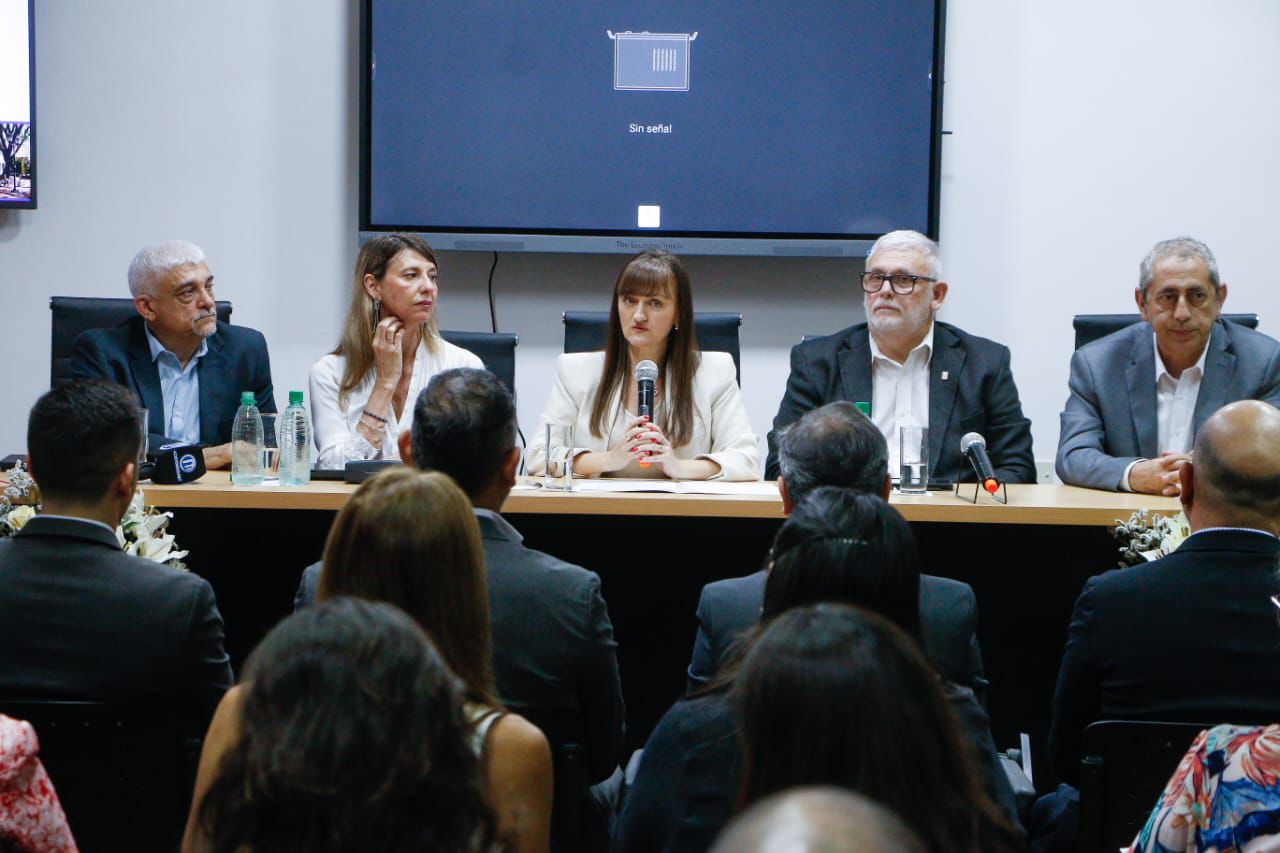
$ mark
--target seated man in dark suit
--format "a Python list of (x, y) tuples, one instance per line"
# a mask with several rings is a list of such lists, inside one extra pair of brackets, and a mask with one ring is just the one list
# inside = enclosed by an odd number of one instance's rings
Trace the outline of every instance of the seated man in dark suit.
[(74, 377), (107, 379), (133, 390), (149, 411), (149, 444), (153, 449), (171, 441), (204, 445), (205, 464), (209, 469), (229, 467), (232, 423), (243, 391), (253, 391), (261, 412), (276, 413), (267, 347), (263, 335), (254, 329), (217, 322), (212, 277), (201, 248), (181, 240), (143, 248), (132, 260), (127, 277), (138, 316), (114, 328), (85, 331), (76, 341), (70, 371)]
[(1078, 779), (1082, 735), (1089, 723), (1104, 719), (1179, 721), (1212, 724), (1280, 721), (1280, 631), (1270, 597), (1277, 592), (1276, 565), (1280, 549), (1280, 411), (1261, 401), (1241, 401), (1226, 406), (1206, 420), (1197, 437), (1191, 459), (1180, 468), (1182, 504), (1193, 534), (1172, 554), (1143, 566), (1110, 571), (1089, 580), (1075, 605), (1054, 697), (1049, 746), (1054, 768), (1063, 780), (1073, 783)]
[(1011, 370), (1009, 348), (934, 320), (948, 292), (936, 243), (915, 231), (896, 231), (883, 235), (871, 248), (861, 280), (867, 322), (824, 337), (807, 340), (792, 348), (790, 376), (769, 436), (765, 479), (778, 477), (777, 435), (808, 410), (838, 400), (869, 403), (871, 418), (889, 443), (888, 471), (895, 477), (899, 475), (900, 426), (928, 427), (929, 478), (955, 481), (973, 476), (961, 457), (960, 440), (969, 431), (983, 435), (997, 478), (1008, 483), (1035, 483), (1030, 422), (1023, 414)]
[[(537, 720), (539, 711), (580, 713), (585, 736), (586, 762), (591, 782), (601, 782), (614, 773), (623, 747), (625, 716), (613, 632), (597, 574), (523, 546), (521, 534), (498, 513), (516, 480), (520, 451), (516, 444), (516, 409), (510, 393), (492, 373), (479, 369), (457, 368), (437, 373), (415, 403), (412, 431), (400, 433), (401, 458), (425, 470), (437, 470), (450, 475), (471, 498), (482, 537), (487, 574), (495, 683), (504, 704)], [(306, 568), (295, 604), (300, 607), (314, 601), (321, 564)]]
[[(876, 426), (849, 402), (835, 402), (809, 412), (783, 432), (778, 448), (782, 471), (778, 484), (787, 513), (811, 491), (821, 486), (846, 487), (888, 498), (890, 487), (886, 464), (887, 444)], [(986, 684), (976, 635), (977, 607), (972, 587), (958, 581), (921, 574), (920, 583), (920, 620), (926, 650), (940, 671), (952, 682), (973, 688), (980, 696)], [(733, 642), (760, 620), (767, 571), (760, 571), (751, 575), (712, 582), (703, 588), (697, 611), (699, 629), (688, 674), (689, 692), (707, 683), (719, 666)]]
[(1062, 412), (1056, 471), (1064, 483), (1101, 489), (1176, 496), (1179, 486), (1178, 469), (1187, 459), (1198, 430), (1210, 415), (1227, 403), (1254, 398), (1280, 405), (1280, 343), (1255, 331), (1219, 318), (1228, 287), (1220, 279), (1215, 257), (1207, 245), (1187, 236), (1157, 243), (1142, 262), (1135, 299), (1145, 323), (1135, 324), (1084, 346), (1072, 355), (1069, 382), (1070, 395)]
[(0, 695), (8, 698), (96, 700), (171, 708), (184, 715), (192, 731), (204, 733), (215, 706), (234, 680), (223, 640), (223, 625), (210, 584), (198, 576), (121, 552), (115, 530), (134, 494), (141, 435), (136, 398), (125, 388), (99, 380), (74, 380), (41, 396), (29, 414), (28, 441), (31, 473), (40, 489), (43, 509), (11, 538), (0, 541)]

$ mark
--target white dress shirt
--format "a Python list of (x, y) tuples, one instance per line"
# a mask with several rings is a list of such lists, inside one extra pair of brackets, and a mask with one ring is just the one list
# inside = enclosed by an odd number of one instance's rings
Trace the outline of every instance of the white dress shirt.
[[(1205, 362), (1209, 346), (1207, 342), (1196, 364), (1184, 370), (1177, 379), (1170, 374), (1161, 355), (1153, 331), (1153, 345), (1155, 356), (1155, 380), (1157, 411), (1157, 453), (1187, 454), (1191, 451), (1194, 441), (1194, 413), (1203, 376)], [(1139, 460), (1134, 460), (1126, 469), (1120, 485), (1126, 491), (1130, 491), (1129, 474)]]
[(208, 351), (208, 339), (202, 339), (199, 348), (183, 367), (175, 354), (165, 348), (144, 323), (145, 334), (152, 358), (157, 366), (163, 402), (164, 432), (165, 437), (196, 446), (201, 443), (198, 362)]
[(900, 469), (900, 443), (899, 428), (903, 426), (917, 426), (928, 427), (930, 367), (934, 337), (933, 323), (920, 343), (912, 350), (902, 364), (883, 354), (877, 345), (874, 335), (869, 336), (872, 371), (872, 420), (884, 436), (888, 446), (890, 475), (896, 477)]
[(318, 361), (310, 371), (310, 401), (316, 445), (318, 450), (316, 467), (323, 469), (341, 468), (349, 461), (372, 459), (399, 459), (398, 439), (400, 432), (411, 428), (415, 403), (420, 392), (437, 372), (458, 367), (485, 368), (480, 358), (469, 351), (437, 338), (437, 355), (432, 355), (423, 340), (415, 356), (409, 387), (402, 412), (397, 419), (393, 407), (388, 414), (389, 423), (384, 425), (381, 446), (375, 447), (356, 429), (374, 388), (376, 373), (372, 368), (363, 381), (349, 393), (344, 405), (339, 404), (339, 389), (345, 366), (345, 357), (329, 354)]

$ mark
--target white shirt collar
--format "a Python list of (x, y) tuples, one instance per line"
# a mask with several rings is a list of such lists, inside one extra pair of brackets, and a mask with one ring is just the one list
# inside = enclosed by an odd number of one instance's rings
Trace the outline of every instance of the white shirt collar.
[[(1152, 335), (1153, 347), (1155, 354), (1155, 378), (1157, 385), (1164, 376), (1168, 376), (1171, 381), (1177, 381), (1168, 370), (1159, 351), (1158, 340), (1153, 329)], [(1203, 377), (1203, 370), (1207, 355), (1212, 339), (1212, 332), (1210, 338), (1206, 343), (1198, 360), (1189, 370), (1199, 371), (1199, 375)]]
[[(153, 362), (157, 360), (161, 355), (167, 352), (177, 358), (175, 354), (165, 348), (163, 344), (158, 340), (151, 331), (148, 325), (144, 321), (144, 330)], [(208, 338), (202, 338), (199, 348), (191, 358), (196, 361), (208, 353)]]
[[(910, 360), (915, 353), (922, 351), (926, 364), (931, 357), (934, 337), (935, 324), (931, 318), (929, 327), (925, 335), (919, 344), (911, 350), (903, 364)], [(884, 354), (877, 345), (874, 335), (869, 333), (870, 350), (872, 361), (883, 359), (892, 363), (897, 364), (892, 358)]]

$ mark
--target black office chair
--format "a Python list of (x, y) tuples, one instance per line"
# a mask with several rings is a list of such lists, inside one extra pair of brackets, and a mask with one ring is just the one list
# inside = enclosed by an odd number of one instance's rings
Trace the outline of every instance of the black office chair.
[[(51, 357), (50, 386), (55, 387), (69, 380), (70, 364), (75, 342), (82, 332), (93, 329), (114, 327), (137, 315), (133, 300), (126, 298), (110, 298), (54, 296), (50, 298), (49, 306), (52, 314)], [(215, 308), (219, 322), (230, 322), (232, 303), (225, 301), (218, 301)]]
[(1080, 781), (1080, 818), (1077, 850), (1083, 853), (1118, 849), (1129, 844), (1141, 829), (1184, 754), (1201, 730), (1212, 728), (1212, 724), (1135, 721), (1100, 721), (1089, 725), (1084, 734)]
[(552, 850), (590, 853), (608, 851), (608, 828), (599, 817), (591, 798), (584, 744), (584, 725), (580, 713), (571, 710), (508, 706), (540, 729), (547, 738), (552, 752), (554, 789), (552, 815)]
[(174, 851), (179, 845), (192, 793), (199, 748), (198, 741), (185, 741), (169, 708), (128, 707), (96, 702), (24, 700), (0, 700), (0, 713), (33, 724), (40, 743), (40, 757), (55, 788), (80, 851)]
[(495, 374), (507, 387), (510, 392), (515, 396), (515, 349), (518, 343), (516, 334), (444, 330), (440, 330), (440, 336), (450, 343), (468, 350), (480, 358), (486, 369)]
[[(695, 312), (694, 319), (695, 333), (699, 348), (708, 351), (728, 352), (733, 359), (739, 384), (741, 384), (740, 351), (739, 334), (742, 318), (742, 314), (723, 312)], [(608, 317), (608, 311), (565, 311), (562, 316), (565, 330), (564, 339), (564, 353), (572, 353), (596, 351), (605, 349)]]
[[(1105, 336), (1142, 321), (1141, 315), (1136, 314), (1088, 314), (1076, 315), (1073, 320), (1073, 326), (1075, 330), (1075, 349), (1079, 349), (1086, 344)], [(1251, 329), (1256, 329), (1258, 325), (1258, 314), (1222, 314), (1221, 318), (1226, 321), (1234, 322)]]

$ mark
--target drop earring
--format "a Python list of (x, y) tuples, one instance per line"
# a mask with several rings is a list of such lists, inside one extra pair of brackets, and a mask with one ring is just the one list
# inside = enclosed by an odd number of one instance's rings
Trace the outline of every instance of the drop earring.
[(377, 326), (380, 321), (380, 300), (376, 298), (372, 299), (373, 315), (373, 325)]

